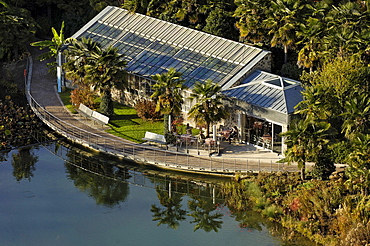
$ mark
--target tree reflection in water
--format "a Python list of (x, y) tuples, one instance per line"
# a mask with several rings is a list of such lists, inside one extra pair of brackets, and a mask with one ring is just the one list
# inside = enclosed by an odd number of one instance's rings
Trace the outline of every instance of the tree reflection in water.
[(188, 207), (191, 212), (189, 215), (195, 219), (189, 223), (195, 223), (194, 230), (202, 229), (207, 232), (213, 231), (217, 232), (222, 227), (222, 223), (221, 219), (223, 215), (218, 212), (212, 213), (216, 210), (217, 206), (213, 203), (213, 199), (210, 197), (203, 197), (192, 195), (190, 200), (188, 202)]
[(156, 190), (159, 201), (163, 208), (155, 205), (151, 205), (151, 211), (153, 214), (153, 221), (158, 221), (157, 226), (164, 224), (169, 228), (176, 229), (179, 227), (179, 222), (185, 220), (186, 210), (180, 208), (183, 206), (181, 205), (183, 194), (164, 190), (162, 190), (157, 187)]
[(12, 154), (12, 161), (11, 161), (13, 168), (13, 176), (17, 179), (15, 180), (19, 181), (23, 179), (28, 179), (29, 182), (33, 176), (33, 172), (35, 171), (35, 165), (38, 161), (38, 156), (35, 156), (33, 152), (31, 147), (24, 147), (26, 148), (22, 148), (18, 149), (18, 152)]
[(129, 194), (129, 184), (125, 180), (131, 178), (126, 169), (119, 168), (111, 164), (103, 162), (103, 159), (91, 156), (85, 156), (78, 152), (70, 150), (67, 154), (71, 161), (65, 163), (67, 173), (69, 179), (73, 180), (75, 186), (80, 190), (86, 193), (95, 200), (98, 205), (103, 205), (113, 207), (124, 201)]
[[(158, 206), (154, 204), (150, 207), (153, 214), (153, 221), (158, 221), (157, 226), (163, 225), (167, 225), (168, 228), (177, 229), (180, 224), (179, 222), (186, 220), (186, 215), (190, 216), (194, 219), (189, 223), (195, 223), (194, 231), (201, 229), (207, 232), (213, 231), (217, 232), (221, 227), (222, 223), (221, 219), (223, 215), (218, 212), (213, 212), (218, 208), (214, 203), (214, 197), (204, 196), (195, 193), (191, 193), (187, 204), (188, 206), (188, 210), (182, 208), (181, 204), (184, 193), (174, 192), (171, 189), (171, 181), (168, 185), (168, 190), (159, 189), (158, 185), (156, 189), (158, 198), (160, 203), (163, 207)], [(176, 182), (176, 187), (181, 190), (182, 184), (180, 182)], [(199, 191), (201, 190), (198, 186)]]

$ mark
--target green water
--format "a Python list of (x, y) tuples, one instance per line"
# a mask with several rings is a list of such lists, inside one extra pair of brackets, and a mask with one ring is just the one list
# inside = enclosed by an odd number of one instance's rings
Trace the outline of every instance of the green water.
[[(120, 168), (92, 161), (80, 167), (72, 165), (40, 146), (26, 151), (16, 150), (0, 155), (0, 245), (75, 246), (92, 245), (193, 245), (254, 245), (258, 246), (271, 245), (302, 245), (304, 241), (288, 242), (279, 237), (279, 230), (252, 214), (235, 214), (223, 205), (223, 199), (219, 196), (216, 186), (210, 184), (210, 180), (181, 175), (182, 179), (152, 174), (154, 172), (136, 171), (130, 170), (124, 162)], [(60, 156), (80, 164), (83, 161), (59, 146), (52, 146), (54, 150), (60, 151)], [(275, 232), (273, 237), (271, 231)]]

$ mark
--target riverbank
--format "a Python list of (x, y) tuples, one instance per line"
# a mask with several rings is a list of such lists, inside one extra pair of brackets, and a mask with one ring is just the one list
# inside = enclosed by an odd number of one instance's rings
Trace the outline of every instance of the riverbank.
[(370, 196), (353, 191), (348, 185), (347, 179), (343, 173), (339, 173), (330, 180), (324, 181), (314, 179), (302, 181), (298, 175), (290, 173), (277, 173), (273, 174), (265, 173), (260, 173), (224, 185), (223, 192), (226, 196), (227, 205), (236, 210), (252, 209), (261, 213), (266, 217), (272, 220), (280, 223), (286, 228), (290, 230), (293, 236), (296, 231), (319, 245), (332, 246), (366, 246), (370, 245)]

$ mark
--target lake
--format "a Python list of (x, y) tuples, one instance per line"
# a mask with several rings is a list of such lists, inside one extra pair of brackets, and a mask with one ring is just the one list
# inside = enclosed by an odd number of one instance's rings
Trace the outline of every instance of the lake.
[(223, 199), (218, 190), (219, 183), (229, 179), (170, 172), (152, 169), (133, 163), (112, 159), (103, 155), (60, 143), (51, 143), (44, 147), (40, 145), (25, 149), (16, 149), (0, 155), (0, 245), (75, 246), (92, 245), (189, 245), (198, 246), (211, 245), (215, 246), (228, 244), (257, 246), (288, 245), (311, 245), (306, 240), (294, 238), (294, 241), (289, 241), (283, 230), (277, 225), (265, 220), (253, 212), (238, 213), (230, 211), (223, 203)]

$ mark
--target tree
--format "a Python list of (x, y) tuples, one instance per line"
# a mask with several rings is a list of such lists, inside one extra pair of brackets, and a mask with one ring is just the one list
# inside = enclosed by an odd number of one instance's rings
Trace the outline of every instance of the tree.
[(36, 30), (36, 23), (29, 12), (25, 9), (14, 7), (0, 0), (0, 59), (6, 62), (19, 59), (19, 53), (25, 52), (26, 48), (29, 43), (34, 37)]
[(218, 212), (214, 212), (216, 208), (212, 201), (212, 197), (205, 197), (201, 198), (200, 196), (196, 195), (192, 195), (192, 200), (188, 200), (188, 207), (191, 212), (189, 215), (194, 219), (189, 223), (195, 223), (194, 230), (202, 229), (206, 232), (214, 231), (218, 233), (218, 229), (222, 227), (222, 223), (223, 223), (221, 219), (223, 215)]
[(136, 13), (146, 14), (147, 12), (148, 6), (150, 1), (144, 0), (124, 0), (124, 2), (121, 6), (121, 7), (126, 9), (131, 12), (138, 12)]
[(189, 99), (196, 101), (188, 113), (188, 117), (194, 119), (197, 124), (206, 124), (206, 135), (209, 136), (209, 130), (211, 124), (219, 121), (227, 117), (228, 113), (225, 107), (222, 102), (223, 96), (220, 92), (222, 88), (217, 84), (213, 83), (212, 80), (208, 80), (204, 83), (200, 82), (196, 82), (193, 89), (192, 93)]
[(30, 44), (33, 46), (37, 46), (40, 47), (40, 50), (47, 48), (49, 49), (48, 51), (44, 53), (37, 57), (40, 61), (41, 61), (49, 59), (54, 58), (54, 61), (47, 64), (48, 67), (50, 67), (50, 71), (55, 71), (56, 69), (57, 64), (56, 59), (63, 46), (64, 45), (69, 43), (73, 40), (71, 38), (67, 38), (67, 40), (64, 36), (64, 22), (62, 22), (61, 28), (58, 34), (54, 27), (53, 29), (52, 27), (53, 38), (50, 40), (38, 41)]
[(301, 24), (297, 34), (300, 39), (296, 44), (303, 44), (303, 47), (299, 50), (298, 55), (298, 60), (297, 62), (300, 67), (309, 68), (311, 73), (315, 65), (317, 66), (319, 61), (320, 55), (320, 42), (321, 37), (324, 27), (322, 20), (315, 18), (309, 17), (306, 22)]
[(96, 49), (91, 53), (91, 57), (89, 57), (88, 62), (86, 66), (86, 73), (85, 77), (88, 81), (88, 82), (96, 91), (100, 91), (102, 95), (102, 100), (100, 105), (100, 109), (103, 114), (110, 116), (113, 114), (113, 106), (111, 93), (111, 89), (123, 85), (124, 81), (125, 68), (127, 63), (123, 58), (123, 55), (118, 53), (118, 49), (113, 47), (109, 47), (105, 49), (98, 46), (96, 46)]
[(284, 49), (284, 63), (287, 63), (288, 59), (288, 51), (289, 47), (295, 44), (297, 37), (296, 38), (297, 21), (298, 23), (297, 16), (299, 12), (301, 1), (292, 1), (292, 2), (281, 0), (271, 1), (271, 7), (267, 11), (267, 18), (263, 20), (263, 23), (268, 30), (268, 34), (271, 38), (270, 42), (272, 47), (276, 46), (279, 44), (283, 45)]
[(370, 98), (367, 92), (362, 91), (359, 93), (355, 92), (350, 100), (346, 101), (345, 108), (345, 112), (341, 115), (344, 121), (342, 127), (342, 131), (349, 140), (355, 140), (359, 135), (366, 134), (370, 134)]
[(33, 150), (29, 147), (25, 147), (25, 148), (18, 149), (18, 153), (13, 153), (12, 156), (13, 158), (11, 162), (14, 169), (13, 172), (13, 176), (17, 179), (15, 180), (19, 181), (23, 179), (28, 179), (28, 181), (31, 181), (31, 177), (33, 177), (33, 173), (35, 170), (35, 165), (38, 161), (38, 156), (34, 155), (34, 153), (30, 150)]
[(152, 76), (152, 79), (157, 82), (151, 86), (154, 90), (153, 94), (151, 96), (156, 102), (156, 111), (161, 112), (164, 116), (164, 134), (168, 133), (169, 116), (177, 116), (180, 114), (183, 101), (183, 98), (180, 92), (188, 88), (184, 85), (184, 81), (181, 77), (181, 73), (176, 71), (174, 68), (170, 68), (167, 73), (157, 74)]
[[(307, 84), (303, 93), (303, 101), (299, 103), (297, 113), (305, 115), (313, 115), (315, 118), (328, 121), (339, 135), (342, 131), (343, 123), (350, 116), (347, 112), (348, 108), (348, 102), (352, 101), (356, 94), (368, 93), (370, 87), (369, 82), (370, 71), (369, 67), (357, 58), (351, 57), (345, 58), (339, 57), (329, 62), (325, 63), (320, 70), (310, 74), (306, 74), (302, 78)], [(340, 139), (344, 137), (337, 135), (335, 138)], [(364, 104), (361, 110), (366, 108)], [(360, 103), (361, 99), (356, 99)]]
[(104, 114), (109, 116), (113, 114), (113, 106), (111, 93), (111, 89), (115, 87), (119, 87), (124, 84), (124, 76), (125, 72), (124, 69), (127, 63), (123, 59), (123, 55), (119, 54), (117, 48), (109, 47), (105, 49), (98, 43), (91, 39), (87, 39), (83, 38), (82, 40), (73, 40), (68, 48), (66, 53), (67, 57), (67, 61), (64, 67), (67, 71), (66, 76), (72, 79), (80, 88), (88, 90), (91, 88), (101, 93), (102, 99), (100, 107), (100, 111)]
[(346, 181), (347, 186), (351, 188), (354, 191), (360, 191), (364, 195), (368, 195), (370, 186), (370, 154), (369, 150), (370, 146), (370, 134), (364, 135), (359, 135), (353, 142), (354, 151), (349, 155), (348, 160), (349, 167), (345, 170), (349, 180)]
[(235, 11), (234, 16), (238, 18), (238, 22), (236, 23), (236, 27), (239, 28), (241, 37), (245, 39), (254, 43), (258, 43), (263, 41), (267, 36), (267, 32), (268, 32), (262, 22), (266, 17), (266, 10), (270, 5), (270, 1), (262, 0), (238, 0), (234, 2), (237, 6)]
[(232, 28), (234, 23), (234, 19), (229, 16), (231, 15), (224, 10), (219, 8), (217, 8), (211, 12), (208, 16), (206, 20), (206, 24), (202, 31), (204, 31), (217, 36), (235, 40), (237, 40), (238, 36), (238, 32), (233, 28)]
[(281, 135), (286, 137), (285, 145), (286, 143), (288, 147), (285, 153), (285, 158), (282, 159), (282, 161), (290, 163), (296, 162), (301, 170), (301, 179), (305, 181), (305, 166), (307, 161), (314, 161), (317, 163), (319, 159), (316, 158), (321, 156), (320, 154), (324, 155), (327, 146), (329, 142), (330, 131), (331, 125), (325, 121), (317, 122), (313, 121), (309, 119), (302, 119), (290, 125), (290, 129), (286, 132)]
[(87, 39), (83, 37), (81, 40), (73, 39), (71, 40), (70, 44), (65, 52), (66, 58), (67, 61), (63, 64), (63, 68), (66, 72), (65, 76), (75, 84), (79, 87), (87, 86), (90, 84), (86, 81), (85, 76), (87, 73), (86, 69), (92, 54), (94, 51), (95, 53), (98, 48), (102, 48), (100, 44), (92, 39)]
[(367, 26), (369, 26), (369, 11), (366, 5), (360, 2), (348, 1), (332, 7), (332, 8), (325, 17), (325, 22), (328, 27), (326, 30), (325, 34), (321, 41), (325, 48), (325, 55), (328, 60), (339, 56), (343, 57), (356, 54), (360, 56), (368, 49), (370, 38)]
[[(65, 163), (66, 171), (70, 180), (72, 180), (76, 188), (94, 198), (97, 205), (103, 205), (109, 207), (114, 207), (125, 201), (129, 194), (129, 186), (127, 182), (125, 182), (130, 176), (125, 173), (121, 173), (122, 169), (113, 168), (113, 166), (93, 158), (89, 158), (85, 156), (81, 156), (81, 153), (77, 154), (73, 151), (69, 151), (67, 155), (71, 160), (77, 156), (91, 164), (87, 167), (85, 166), (78, 167), (78, 164), (82, 165), (85, 161), (79, 162), (77, 165), (74, 161)], [(115, 177), (114, 179), (109, 177)]]

